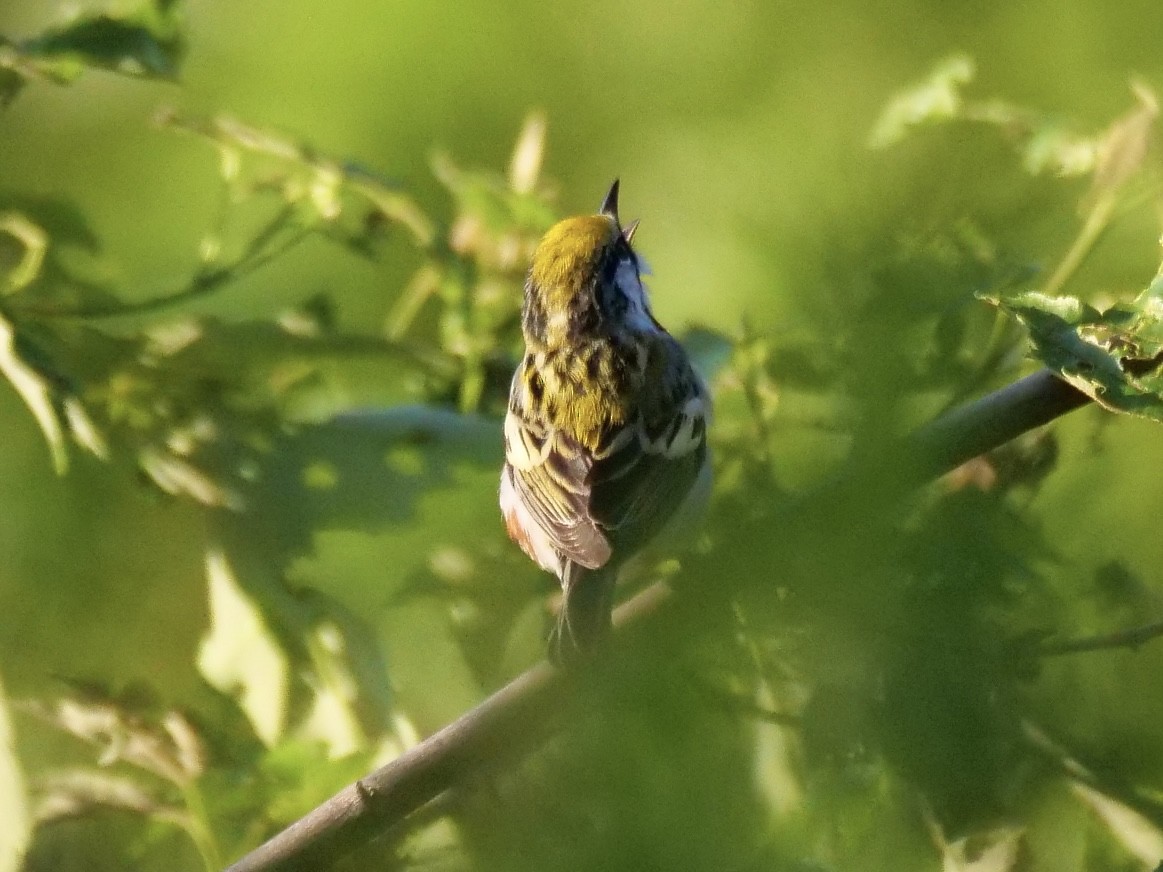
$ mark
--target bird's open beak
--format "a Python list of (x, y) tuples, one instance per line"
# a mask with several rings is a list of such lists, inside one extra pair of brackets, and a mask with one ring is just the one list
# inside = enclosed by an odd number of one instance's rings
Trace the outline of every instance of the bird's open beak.
[(622, 230), (622, 235), (627, 244), (631, 244), (636, 231), (639, 225), (640, 221), (639, 219), (635, 219)]
[(613, 218), (615, 222), (620, 224), (618, 217), (618, 206), (619, 180), (615, 179), (604, 199), (598, 213)]
[[(615, 178), (600, 207), (599, 213), (613, 219), (620, 228), (621, 224), (618, 213), (619, 180)], [(636, 219), (626, 227), (621, 230), (621, 235), (628, 244), (631, 243), (640, 221)]]

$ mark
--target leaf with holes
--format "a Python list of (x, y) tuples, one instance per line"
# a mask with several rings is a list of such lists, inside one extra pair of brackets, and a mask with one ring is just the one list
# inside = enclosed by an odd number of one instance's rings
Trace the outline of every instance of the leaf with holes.
[(1163, 422), (1163, 276), (1162, 272), (1139, 297), (1128, 303), (1119, 303), (1102, 311), (1076, 298), (1030, 292), (1007, 298), (985, 298), (1017, 317), (1029, 332), (1035, 357), (1108, 410), (1138, 415)]

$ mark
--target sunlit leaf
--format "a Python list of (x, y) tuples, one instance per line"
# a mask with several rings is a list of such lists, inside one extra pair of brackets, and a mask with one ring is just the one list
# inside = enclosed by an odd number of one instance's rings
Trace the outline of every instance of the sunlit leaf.
[(956, 117), (962, 105), (961, 87), (973, 79), (976, 71), (973, 59), (966, 55), (957, 54), (943, 60), (934, 69), (927, 80), (896, 95), (885, 108), (875, 125), (869, 139), (869, 145), (874, 148), (883, 148), (894, 144), (906, 136), (911, 128), (936, 120), (943, 121)]
[(16, 755), (15, 740), (3, 687), (0, 683), (0, 872), (17, 872), (22, 866), (22, 859), (30, 838), (31, 824), (21, 767)]
[(152, 700), (139, 698), (133, 691), (117, 694), (94, 682), (68, 682), (74, 686), (74, 694), (61, 697), (52, 702), (33, 701), (23, 704), (22, 709), (58, 730), (98, 749), (98, 763), (103, 766), (125, 763), (179, 786), (185, 785), (202, 774), (205, 763), (205, 754), (200, 737), (185, 716), (176, 711), (156, 712)]
[(1138, 102), (1133, 109), (1113, 123), (1099, 142), (1097, 149), (1097, 157), (1091, 189), (1087, 196), (1087, 201), (1091, 209), (1101, 198), (1115, 196), (1125, 184), (1142, 169), (1152, 141), (1159, 110), (1157, 97), (1151, 89), (1143, 83), (1135, 83), (1133, 90)]
[(1128, 853), (1135, 857), (1148, 868), (1163, 861), (1163, 831), (1140, 813), (1118, 800), (1080, 782), (1072, 784), (1073, 791), (1093, 812)]
[[(799, 754), (801, 750), (795, 734), (785, 725), (757, 721), (753, 727), (755, 738), (755, 786), (775, 815), (783, 816), (802, 811), (805, 801), (803, 780), (797, 766)], [(762, 681), (756, 691), (756, 706), (761, 710), (776, 711), (781, 707), (774, 689), (768, 681)]]
[(1023, 149), (1023, 166), (1032, 176), (1045, 172), (1064, 177), (1085, 175), (1093, 170), (1097, 161), (1098, 145), (1094, 138), (1080, 135), (1075, 132), (1053, 123), (1043, 123), (1033, 130)]
[(6, 233), (19, 241), (23, 247), (24, 253), (19, 263), (10, 269), (5, 279), (4, 293), (11, 293), (21, 290), (33, 282), (40, 274), (48, 244), (48, 235), (43, 229), (19, 213), (10, 212), (0, 215), (0, 232)]
[(65, 431), (58, 399), (57, 387), (43, 374), (31, 366), (22, 358), (17, 349), (17, 336), (12, 324), (0, 315), (0, 374), (4, 375), (21, 397), (39, 426), (49, 447), (54, 470), (59, 474), (64, 474), (68, 467), (68, 453), (65, 438)]
[(59, 819), (79, 816), (103, 809), (126, 811), (161, 819), (179, 820), (185, 818), (180, 809), (164, 802), (142, 780), (109, 772), (90, 769), (70, 769), (39, 777), (36, 786), (37, 794), (36, 819), (39, 824), (50, 823)]
[(979, 836), (967, 837), (943, 845), (942, 872), (1009, 872), (1017, 868), (1023, 833), (1019, 828), (994, 832)]
[(175, 496), (187, 497), (207, 507), (219, 507), (238, 511), (244, 507), (243, 500), (234, 489), (218, 481), (214, 477), (195, 465), (169, 452), (148, 446), (139, 453), (138, 461), (142, 470), (162, 491)]
[(418, 243), (423, 246), (431, 245), (436, 233), (433, 221), (416, 201), (397, 186), (392, 185), (355, 165), (348, 164), (345, 168), (344, 182), (354, 191), (367, 198), (379, 211), (383, 218), (401, 224), (409, 229)]
[(896, 143), (918, 125), (954, 121), (963, 121), (992, 126), (1019, 149), (1024, 167), (1031, 174), (1051, 173), (1062, 178), (1093, 174), (1093, 181), (1083, 209), (1089, 210), (1116, 193), (1143, 168), (1158, 114), (1157, 96), (1145, 83), (1135, 82), (1132, 86), (1138, 105), (1098, 134), (1079, 133), (1058, 118), (1019, 107), (1002, 100), (966, 100), (960, 87), (973, 79), (974, 65), (966, 56), (955, 56), (939, 64), (928, 81), (895, 97), (885, 108), (870, 137), (870, 145), (878, 149)]
[[(98, 247), (79, 238), (62, 260), (63, 227), (12, 200), (46, 235), (0, 226), (12, 360), (24, 366), (25, 403), (91, 452), (136, 466), (155, 488), (183, 498), (176, 525), (216, 527), (206, 564), (210, 614), (197, 665), (219, 693), (190, 721), (72, 700), (51, 712), (54, 725), (100, 749), (100, 762), (120, 767), (105, 780), (70, 770), (40, 781), (56, 818), (112, 808), (189, 827), (210, 822), (232, 857), (459, 714), (542, 654), (554, 583), (506, 541), (495, 498), (502, 448), (499, 425), (518, 342), (521, 281), (538, 234), (555, 218), (543, 178), (546, 120), (530, 115), (504, 174), (436, 163), (453, 207), (417, 199), (389, 176), (319, 152), (305, 140), (221, 116), (189, 120), (169, 113), (162, 122), (204, 139), (219, 159), (221, 219), (205, 230), (193, 275), (138, 305), (143, 289), (115, 287), (133, 264), (88, 264)], [(794, 467), (791, 492), (846, 456), (874, 460), (867, 433), (897, 436), (920, 416), (998, 383), (1014, 367), (1014, 321), (972, 305), (971, 292), (1020, 284), (1006, 258), (1044, 262), (1044, 252), (1005, 252), (1024, 238), (996, 216), (968, 219), (951, 232), (914, 232), (932, 204), (893, 213), (896, 189), (876, 194), (884, 234), (846, 275), (841, 248), (866, 244), (846, 214), (829, 289), (804, 285), (801, 299), (822, 311), (816, 331), (764, 291), (758, 323), (779, 311), (779, 327), (730, 336), (697, 328), (682, 338), (725, 413), (714, 435), (719, 490), (737, 509), (712, 512), (703, 560), (685, 562), (674, 586), (770, 573), (755, 599), (773, 618), (754, 629), (765, 681), (735, 663), (729, 617), (710, 607), (678, 657), (654, 664), (647, 646), (616, 662), (608, 686), (579, 687), (585, 704), (563, 738), (521, 765), (507, 762), (454, 794), (458, 839), (441, 838), (437, 865), (495, 868), (760, 868), (986, 872), (1082, 872), (1088, 850), (1147, 859), (1158, 835), (1099, 803), (1046, 812), (1056, 822), (1038, 837), (1070, 849), (1036, 855), (1021, 804), (1048, 775), (1011, 740), (1014, 709), (1060, 705), (1111, 769), (1142, 766), (1143, 793), (1156, 789), (1150, 723), (1108, 755), (1100, 733), (1126, 710), (1090, 714), (1076, 683), (1063, 695), (1006, 658), (1013, 632), (1085, 626), (1103, 602), (1056, 612), (1040, 570), (1072, 598), (1070, 562), (1021, 504), (1053, 467), (1053, 454), (1015, 447), (973, 461), (975, 473), (929, 491), (900, 519), (837, 504), (819, 529), (749, 526), (783, 489), (770, 482)], [(925, 125), (954, 121), (992, 126), (1034, 173), (1094, 176), (1095, 190), (1112, 203), (1147, 166), (1153, 119), (1149, 100), (1097, 137), (1002, 100), (970, 100), (971, 61), (957, 55), (892, 103), (872, 137), (882, 147)], [(1163, 346), (1150, 303), (1106, 310), (1046, 294), (1008, 299), (1067, 366), (1096, 370), (1096, 394), (1127, 383), (1156, 399), (1153, 370)], [(262, 295), (221, 303), (214, 317), (153, 318), (233, 287), (305, 240), (332, 242), (328, 256), (389, 258), (383, 276), (414, 276), (405, 289), (385, 288), (386, 336), (344, 333), (345, 273), (283, 266), (303, 305), (287, 310), (284, 296), (253, 321)], [(36, 56), (0, 49), (0, 99), (32, 76), (64, 82), (92, 65), (146, 75), (151, 50), (134, 41), (177, 7), (161, 0), (124, 28), (78, 27)], [(702, 670), (722, 671), (754, 713), (779, 714), (785, 689), (797, 722), (748, 721), (731, 708), (683, 698)], [(1142, 594), (1111, 591), (1128, 614), (1156, 607), (1148, 561), (1125, 556)], [(805, 429), (834, 445), (827, 453), (789, 448)], [(949, 838), (919, 826), (920, 808), (932, 808)], [(740, 227), (730, 216), (705, 213), (707, 227)], [(396, 847), (408, 857), (437, 827)], [(879, 542), (847, 556), (854, 535)], [(771, 574), (771, 555), (794, 564)], [(132, 765), (150, 776), (117, 780)], [(153, 668), (153, 651), (129, 668)]]
[(212, 686), (235, 697), (250, 721), (257, 735), (268, 745), (274, 745), (283, 734), (286, 725), (290, 675), (288, 659), (277, 639), (267, 626), (264, 616), (240, 585), (226, 556), (216, 549), (207, 552), (206, 563), (210, 609), (210, 628), (200, 645), (197, 661), (199, 671)]
[[(359, 237), (376, 234), (378, 222), (396, 223), (408, 229), (417, 243), (425, 247), (432, 243), (435, 233), (433, 221), (410, 194), (360, 165), (321, 154), (308, 144), (296, 140), (285, 134), (251, 125), (229, 116), (221, 115), (208, 118), (188, 117), (167, 109), (157, 115), (157, 123), (164, 128), (196, 136), (212, 144), (220, 153), (223, 178), (244, 198), (271, 184), (270, 180), (250, 192), (241, 186), (244, 156), (265, 160), (281, 167), (281, 192), (287, 203), (308, 202), (322, 222), (335, 225), (340, 218), (358, 212), (361, 216), (349, 230), (348, 242), (358, 247), (370, 241)], [(364, 210), (372, 209), (373, 220)]]
[(526, 117), (511, 158), (509, 168), (509, 183), (513, 190), (520, 194), (530, 194), (536, 187), (540, 174), (544, 155), (547, 121), (544, 113), (533, 113)]
[(492, 172), (462, 169), (448, 154), (436, 154), (432, 160), (433, 173), (455, 198), (458, 213), (449, 230), (449, 243), (453, 250), (474, 260), (479, 265), (495, 271), (521, 273), (526, 268), (536, 242), (553, 221), (554, 215), (535, 188), (524, 194), (514, 189), (506, 178)]
[(316, 616), (304, 639), (312, 669), (308, 681), (311, 693), (309, 709), (294, 729), (295, 738), (323, 745), (333, 759), (368, 750), (369, 738), (386, 728), (390, 715), (391, 687), (382, 652), (364, 622), (345, 609), (320, 597), (316, 602)]
[(1163, 275), (1159, 275), (1141, 295), (1131, 302), (1118, 304), (1102, 311), (1076, 298), (1031, 292), (991, 301), (1015, 315), (1028, 329), (1036, 357), (1102, 406), (1113, 411), (1133, 414), (1163, 421)]

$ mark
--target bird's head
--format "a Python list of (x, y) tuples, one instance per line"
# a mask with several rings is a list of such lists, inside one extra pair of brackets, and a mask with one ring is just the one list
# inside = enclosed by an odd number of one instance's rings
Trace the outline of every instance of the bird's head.
[(554, 225), (543, 237), (535, 250), (526, 284), (523, 327), (527, 343), (549, 347), (565, 347), (582, 341), (620, 333), (660, 329), (652, 316), (640, 274), (648, 271), (630, 245), (639, 222), (622, 227), (618, 215), (618, 183), (615, 179), (597, 214), (567, 218)]

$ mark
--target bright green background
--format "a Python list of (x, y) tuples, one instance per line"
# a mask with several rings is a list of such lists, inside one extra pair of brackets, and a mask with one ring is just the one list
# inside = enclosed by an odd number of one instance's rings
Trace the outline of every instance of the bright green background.
[[(152, 128), (149, 116), (162, 104), (190, 113), (223, 113), (286, 131), (405, 183), (421, 201), (446, 208), (428, 166), (433, 149), (447, 150), (464, 166), (503, 168), (525, 113), (542, 108), (550, 119), (546, 173), (559, 184), (562, 213), (595, 208), (611, 177), (621, 176), (624, 215), (643, 218), (638, 244), (652, 265), (655, 313), (676, 330), (699, 323), (733, 334), (743, 319), (776, 337), (823, 330), (865, 260), (903, 231), (946, 226), (967, 215), (1034, 265), (1051, 265), (1077, 232), (1073, 207), (1085, 184), (1024, 177), (996, 136), (956, 131), (880, 154), (865, 149), (868, 133), (888, 97), (954, 50), (977, 57), (979, 91), (1061, 116), (1084, 130), (1099, 130), (1129, 107), (1129, 76), (1163, 87), (1163, 6), (1151, 0), (997, 3), (589, 2), (195, 2), (186, 7), (188, 49), (179, 84), (146, 83), (91, 72), (68, 89), (34, 84), (0, 118), (0, 208), (9, 196), (66, 197), (76, 202), (101, 237), (97, 271), (144, 299), (174, 286), (190, 268), (216, 203), (216, 166), (208, 148)], [(193, 655), (204, 628), (206, 520), (194, 507), (160, 500), (124, 470), (82, 458), (64, 479), (53, 476), (43, 438), (13, 392), (0, 385), (0, 665), (11, 696), (52, 693), (55, 675), (100, 677), (119, 685), (142, 680), (177, 702), (197, 694)], [(443, 611), (388, 609), (387, 598), (423, 562), (433, 538), (503, 553), (491, 469), (467, 468), (408, 525), (375, 532), (327, 531), (293, 573), (342, 599), (381, 629), (399, 691), (422, 733), (436, 728), (480, 697), (480, 683), (443, 655), (452, 650)], [(1035, 522), (1055, 551), (1054, 571), (1075, 584), (1115, 558), (1160, 591), (1163, 445), (1157, 427), (1125, 419), (1097, 431), (1100, 413), (1090, 409), (1063, 423), (1062, 464), (1033, 502)], [(265, 314), (324, 290), (338, 298), (344, 327), (374, 333), (411, 264), (358, 261), (322, 244), (311, 244), (193, 309), (235, 318)], [(1116, 227), (1069, 290), (1084, 296), (1132, 294), (1147, 283), (1158, 261), (1158, 222), (1141, 208)], [(1114, 708), (1141, 729), (1159, 703), (1136, 712), (1127, 699), (1156, 693), (1157, 654), (1118, 657), (1121, 684), (1066, 663), (1061, 681), (1078, 683), (1071, 717), (1086, 722)], [(776, 466), (793, 485), (815, 477), (830, 459), (818, 444), (793, 432), (780, 436)], [(0, 7), (0, 33), (33, 33), (55, 20), (56, 3), (9, 2)], [(352, 403), (389, 400), (372, 372), (351, 383)], [(32, 760), (53, 754), (17, 723)], [(533, 657), (532, 647), (511, 654), (510, 673)], [(533, 585), (536, 575), (522, 566), (513, 574)], [(1109, 629), (1078, 625), (1066, 635)]]

